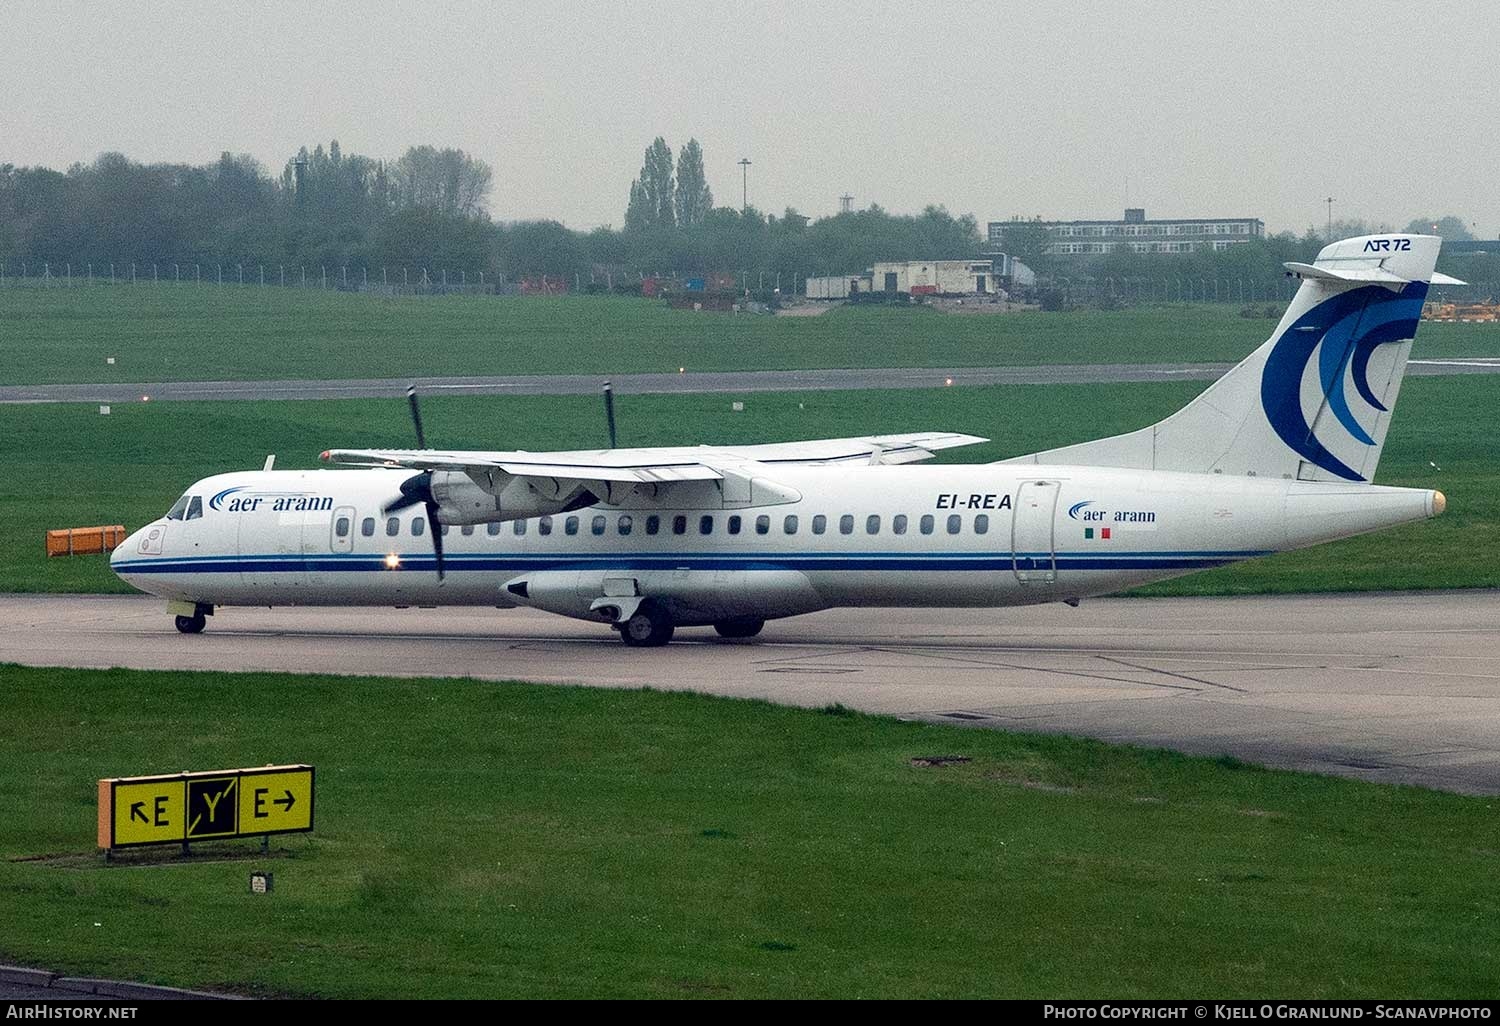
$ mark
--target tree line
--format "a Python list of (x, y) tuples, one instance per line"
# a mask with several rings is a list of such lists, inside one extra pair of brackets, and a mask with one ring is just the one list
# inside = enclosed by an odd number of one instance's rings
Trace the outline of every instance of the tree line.
[[(555, 220), (496, 221), (488, 211), (495, 176), (488, 164), (458, 149), (415, 145), (393, 161), (344, 153), (337, 142), (299, 150), (273, 175), (249, 155), (226, 153), (210, 164), (138, 163), (117, 152), (61, 170), (0, 164), (0, 262), (11, 275), (22, 265), (85, 266), (186, 263), (341, 268), (423, 268), (486, 273), (494, 280), (538, 276), (603, 281), (656, 273), (762, 275), (791, 289), (799, 276), (854, 273), (885, 260), (975, 258), (985, 249), (976, 218), (933, 205), (914, 215), (893, 214), (876, 206), (814, 219), (787, 208), (780, 214), (715, 205), (698, 142), (690, 139), (676, 158), (663, 138), (646, 147), (640, 172), (629, 186), (622, 228), (570, 229)], [(1282, 260), (1309, 260), (1323, 240), (1311, 231), (1302, 236), (1281, 234), (1221, 252), (1183, 255), (1108, 254), (1083, 265), (1057, 262), (1045, 254), (1045, 237), (1018, 235), (1013, 254), (1043, 273), (1130, 277), (1189, 275), (1220, 277), (1279, 274)], [(1422, 218), (1413, 225), (1463, 231), (1461, 220)], [(1368, 225), (1340, 224), (1348, 235)]]

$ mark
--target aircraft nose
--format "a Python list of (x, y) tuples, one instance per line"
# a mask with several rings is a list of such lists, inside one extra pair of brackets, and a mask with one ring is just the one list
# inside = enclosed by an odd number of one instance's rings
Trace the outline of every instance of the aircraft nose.
[(130, 533), (116, 548), (111, 551), (109, 559), (111, 570), (118, 575), (124, 571), (132, 556), (138, 550), (143, 528)]

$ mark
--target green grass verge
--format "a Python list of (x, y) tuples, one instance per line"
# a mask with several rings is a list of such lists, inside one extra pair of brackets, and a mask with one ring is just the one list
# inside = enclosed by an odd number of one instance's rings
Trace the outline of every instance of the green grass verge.
[[(0, 380), (8, 384), (117, 381), (370, 378), (432, 375), (662, 372), (685, 366), (694, 371), (901, 366), (921, 367), (1238, 360), (1266, 338), (1275, 321), (1240, 318), (1237, 306), (1195, 305), (1049, 314), (953, 315), (926, 309), (842, 308), (813, 319), (673, 311), (660, 302), (616, 297), (462, 297), (390, 299), (334, 292), (224, 287), (101, 287), (72, 289), (0, 288)], [(1500, 355), (1500, 325), (1430, 325), (1422, 328), (1420, 351), (1423, 355)]]
[[(8, 715), (0, 722), (0, 802), (7, 814), (0, 840), (0, 956), (77, 973), (260, 993), (358, 997), (1307, 997), (1495, 997), (1500, 900), (1493, 885), (1500, 845), (1493, 800), (1348, 781), (1080, 740), (918, 724), (691, 695), (441, 680), (0, 668)], [(317, 832), (273, 841), (283, 857), (260, 860), (254, 841), (199, 846), (199, 852), (242, 850), (249, 859), (142, 866), (16, 860), (92, 849), (96, 777), (307, 760), (318, 766)], [(966, 754), (968, 765), (914, 769), (912, 756)], [(248, 894), (250, 868), (275, 870), (273, 895)]]
[[(0, 591), (128, 592), (100, 557), (45, 559), (43, 541), (47, 528), (122, 523), (132, 529), (158, 517), (195, 479), (232, 469), (258, 469), (271, 451), (282, 468), (315, 466), (315, 455), (328, 447), (409, 446), (412, 434), (404, 402), (380, 401), (169, 403), (116, 405), (108, 418), (83, 405), (0, 405), (0, 436), (10, 445), (5, 473), (0, 476), (0, 548)], [(1449, 512), (1432, 521), (1169, 582), (1151, 589), (1156, 595), (1495, 586), (1500, 583), (1500, 549), (1486, 541), (1500, 526), (1500, 484), (1493, 422), (1475, 412), (1494, 408), (1494, 381), (1488, 377), (1410, 378), (1379, 470), (1381, 483), (1443, 489), (1450, 498)], [(754, 442), (926, 429), (960, 430), (996, 439), (988, 445), (947, 452), (949, 462), (985, 461), (1143, 426), (1182, 406), (1202, 387), (1194, 383), (962, 388), (851, 393), (752, 394), (743, 413), (731, 413), (729, 395), (627, 397), (619, 401), (622, 445)], [(540, 449), (600, 446), (602, 413), (596, 397), (439, 398), (424, 401), (428, 437), (445, 446)]]

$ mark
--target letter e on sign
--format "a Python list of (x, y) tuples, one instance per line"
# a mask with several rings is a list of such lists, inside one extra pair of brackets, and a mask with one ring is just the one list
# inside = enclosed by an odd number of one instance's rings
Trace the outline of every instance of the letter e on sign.
[(182, 840), (185, 835), (185, 781), (179, 778), (135, 783), (120, 783), (114, 787), (112, 801), (113, 839), (116, 846), (158, 843)]
[(312, 830), (313, 820), (313, 771), (310, 766), (296, 769), (277, 769), (261, 772), (246, 769), (241, 776), (239, 799), (239, 829), (242, 834), (251, 835)]

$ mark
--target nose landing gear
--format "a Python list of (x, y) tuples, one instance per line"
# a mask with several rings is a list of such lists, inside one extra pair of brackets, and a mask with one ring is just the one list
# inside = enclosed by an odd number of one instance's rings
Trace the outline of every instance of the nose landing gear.
[(191, 616), (176, 615), (175, 620), (175, 626), (178, 631), (185, 634), (192, 634), (201, 633), (206, 627), (206, 617), (199, 612)]
[(206, 625), (206, 617), (213, 614), (213, 606), (208, 604), (172, 601), (168, 603), (168, 612), (175, 614), (175, 626), (178, 631), (185, 634), (195, 634), (203, 632)]

